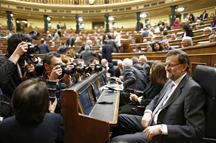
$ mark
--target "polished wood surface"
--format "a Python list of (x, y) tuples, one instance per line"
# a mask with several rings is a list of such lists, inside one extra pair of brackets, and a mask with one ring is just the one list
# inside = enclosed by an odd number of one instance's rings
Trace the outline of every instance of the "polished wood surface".
[[(119, 92), (115, 91), (111, 91), (107, 94), (106, 90), (102, 91), (100, 96), (94, 104), (94, 106), (91, 111), (89, 115), (86, 115), (80, 100), (79, 92), (88, 87), (89, 90), (91, 87), (93, 82), (97, 81), (104, 72), (99, 72), (101, 73), (96, 73), (92, 75), (86, 79), (70, 88), (66, 89), (61, 93), (62, 111), (65, 123), (65, 131), (64, 142), (67, 143), (103, 143), (109, 139), (110, 133), (112, 127), (116, 126), (118, 120), (119, 102)], [(104, 102), (102, 101), (112, 102), (112, 104), (99, 104), (99, 102)]]
[(108, 140), (109, 138), (109, 132), (110, 128), (109, 127), (109, 123), (107, 122), (96, 119), (89, 116), (78, 113), (78, 104), (77, 102), (78, 96), (74, 91), (70, 90), (66, 90), (61, 93), (62, 100), (62, 111), (64, 118), (65, 129), (64, 136), (64, 143), (88, 143), (86, 142), (102, 143)]

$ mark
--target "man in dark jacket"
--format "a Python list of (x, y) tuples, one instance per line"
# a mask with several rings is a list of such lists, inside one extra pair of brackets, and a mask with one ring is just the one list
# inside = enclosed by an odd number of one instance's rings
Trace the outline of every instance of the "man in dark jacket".
[(16, 87), (22, 80), (21, 81), (23, 74), (22, 76), (21, 64), (23, 55), (27, 52), (28, 48), (27, 42), (25, 41), (31, 41), (30, 37), (27, 36), (23, 34), (13, 34), (8, 40), (7, 56), (0, 56), (0, 76), (1, 78), (0, 83), (0, 87), (5, 95), (10, 98), (11, 98), (13, 92)]
[(39, 53), (42, 54), (49, 53), (50, 51), (48, 47), (48, 46), (43, 38), (41, 40), (41, 44), (39, 46)]

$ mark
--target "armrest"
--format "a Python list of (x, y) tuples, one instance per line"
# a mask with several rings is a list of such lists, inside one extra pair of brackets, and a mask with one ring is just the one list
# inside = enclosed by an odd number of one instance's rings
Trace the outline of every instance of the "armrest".
[(200, 143), (216, 143), (216, 138), (202, 138), (200, 141)]

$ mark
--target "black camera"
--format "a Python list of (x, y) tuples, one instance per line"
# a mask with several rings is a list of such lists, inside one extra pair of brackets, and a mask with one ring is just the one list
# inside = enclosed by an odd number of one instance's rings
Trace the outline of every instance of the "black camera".
[(56, 81), (48, 80), (47, 81), (47, 85), (49, 93), (49, 100), (52, 102), (54, 102), (55, 98), (57, 98), (59, 94), (59, 90), (57, 89), (59, 89), (58, 84)]
[(93, 69), (97, 72), (99, 72), (103, 70), (103, 66), (100, 64), (95, 64), (95, 69)]
[(76, 71), (76, 66), (74, 65), (68, 65), (60, 64), (62, 71), (63, 75), (66, 74), (72, 75), (76, 73), (77, 69)]
[(93, 70), (90, 66), (88, 66), (84, 65), (83, 68), (84, 73), (86, 73), (87, 75), (87, 73), (91, 74)]
[(27, 42), (28, 47), (27, 51), (22, 58), (23, 60), (24, 61), (28, 63), (29, 64), (37, 64), (38, 62), (38, 58), (32, 54), (36, 53), (36, 52), (38, 49), (38, 47), (29, 42), (28, 44)]
[(29, 54), (33, 54), (37, 52), (38, 50), (38, 46), (34, 45), (33, 44), (29, 42), (28, 44), (27, 42), (28, 48), (28, 49), (26, 53), (29, 55)]

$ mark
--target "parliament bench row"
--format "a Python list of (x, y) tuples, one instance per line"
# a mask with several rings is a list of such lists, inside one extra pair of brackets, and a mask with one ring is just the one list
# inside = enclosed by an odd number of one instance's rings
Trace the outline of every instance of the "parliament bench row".
[(113, 128), (117, 123), (118, 116), (119, 98), (119, 91), (108, 90), (106, 89), (102, 91), (99, 89), (106, 84), (105, 71), (101, 71), (103, 72), (93, 74), (89, 77), (83, 81), (70, 88), (66, 89), (61, 93), (62, 105), (62, 111), (65, 123), (65, 132), (64, 143), (85, 143), (90, 142), (99, 143), (103, 143), (109, 139), (112, 126)]

